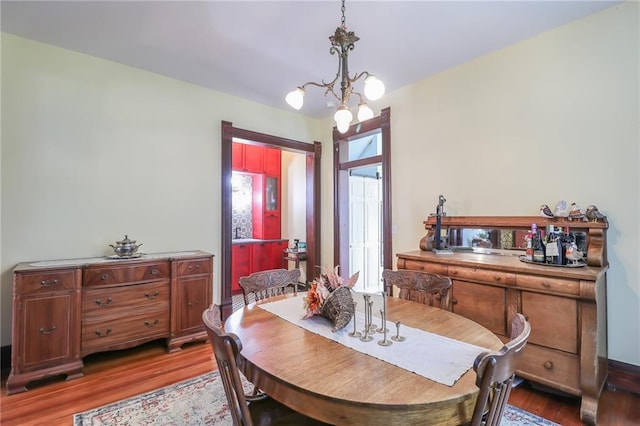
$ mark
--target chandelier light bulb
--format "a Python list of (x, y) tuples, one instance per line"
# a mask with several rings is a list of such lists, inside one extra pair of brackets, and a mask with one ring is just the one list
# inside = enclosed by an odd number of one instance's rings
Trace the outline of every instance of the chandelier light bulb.
[(385, 91), (385, 87), (382, 81), (378, 80), (375, 76), (370, 76), (365, 79), (364, 92), (366, 98), (373, 101), (379, 99), (383, 96)]
[(351, 122), (353, 118), (351, 111), (343, 104), (338, 107), (338, 108), (334, 115), (334, 119), (336, 123), (337, 128), (340, 133), (345, 133), (349, 128)]
[(358, 114), (357, 112), (358, 121), (363, 122), (372, 118), (373, 118), (374, 114), (372, 109), (365, 103), (360, 103), (358, 109)]
[(285, 99), (288, 104), (293, 108), (299, 111), (303, 105), (304, 101), (304, 97), (305, 91), (299, 87), (292, 91), (287, 94)]

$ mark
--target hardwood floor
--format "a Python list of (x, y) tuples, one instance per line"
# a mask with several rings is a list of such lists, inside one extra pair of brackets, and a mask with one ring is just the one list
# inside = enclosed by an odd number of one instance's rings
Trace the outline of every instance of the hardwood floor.
[[(209, 344), (197, 343), (185, 345), (182, 351), (171, 354), (166, 353), (163, 341), (155, 341), (135, 348), (116, 352), (91, 355), (84, 360), (84, 377), (66, 382), (62, 379), (50, 380), (46, 383), (34, 386), (27, 392), (7, 396), (5, 385), (6, 377), (2, 376), (2, 393), (0, 397), (0, 422), (1, 426), (26, 425), (71, 425), (74, 413), (88, 410), (212, 371), (217, 368)], [(579, 418), (579, 399), (554, 395), (534, 389), (525, 382), (512, 391), (509, 403), (565, 426), (581, 425)], [(598, 416), (598, 424), (604, 426), (621, 426), (640, 425), (640, 396), (608, 389), (602, 394)]]

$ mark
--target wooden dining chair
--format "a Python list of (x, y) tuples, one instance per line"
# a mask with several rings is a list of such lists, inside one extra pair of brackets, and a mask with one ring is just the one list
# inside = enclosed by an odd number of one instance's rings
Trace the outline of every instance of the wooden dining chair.
[(485, 352), (478, 355), (473, 367), (477, 375), (476, 384), (480, 388), (471, 422), (471, 426), (485, 425), (490, 426), (499, 425), (512, 388), (518, 361), (528, 340), (531, 329), (530, 325), (523, 315), (518, 313), (514, 318), (512, 326), (511, 340), (504, 345), (500, 350), (492, 352)]
[(246, 395), (238, 367), (239, 354), (242, 349), (242, 344), (238, 336), (232, 333), (225, 333), (222, 325), (220, 307), (213, 303), (208, 309), (203, 312), (202, 318), (213, 349), (216, 361), (227, 399), (234, 426), (285, 425), (326, 425), (326, 424), (299, 413), (263, 394), (257, 398), (252, 395)]
[(385, 290), (388, 295), (393, 295), (393, 285), (399, 289), (399, 298), (441, 308), (447, 310), (451, 310), (450, 297), (452, 282), (450, 278), (427, 272), (410, 270), (398, 270), (396, 271), (385, 269), (382, 274)]
[[(297, 294), (297, 287), (301, 273), (299, 269), (285, 270), (287, 269), (275, 269), (256, 272), (248, 276), (239, 278), (239, 284), (242, 289), (245, 306), (252, 302), (287, 293), (291, 285), (293, 288), (293, 292)], [(250, 300), (251, 294), (254, 300)]]

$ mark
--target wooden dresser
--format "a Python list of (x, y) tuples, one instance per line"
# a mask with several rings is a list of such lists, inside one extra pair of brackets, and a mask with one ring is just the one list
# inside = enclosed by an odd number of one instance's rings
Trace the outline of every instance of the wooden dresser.
[(207, 341), (207, 336), (201, 317), (202, 313), (212, 302), (213, 255), (200, 251), (148, 254), (135, 259), (108, 259), (102, 258), (61, 260), (21, 263), (13, 270), (12, 366), (7, 382), (7, 394), (27, 391), (28, 382), (66, 373), (68, 380), (82, 376), (82, 357), (93, 353), (129, 348), (154, 339), (166, 338), (169, 352), (180, 350), (182, 344), (196, 340)]
[(525, 251), (511, 250), (466, 250), (455, 251), (451, 254), (437, 254), (427, 249), (435, 230), (436, 217), (430, 217), (424, 222), (427, 233), (420, 243), (420, 250), (397, 254), (397, 268), (428, 271), (453, 278), (452, 307), (454, 312), (469, 318), (485, 326), (506, 341), (510, 335), (510, 325), (515, 313), (523, 313), (531, 324), (532, 331), (518, 370), (518, 375), (533, 382), (581, 397), (581, 419), (588, 424), (595, 424), (599, 397), (607, 376), (607, 332), (606, 273), (608, 266), (606, 254), (606, 236), (607, 222), (581, 222), (535, 217), (442, 217), (442, 229), (454, 235), (461, 229), (491, 231), (495, 234), (523, 235), (535, 222), (541, 230), (547, 225), (569, 226), (571, 231), (582, 233), (588, 246), (586, 267), (565, 267), (526, 263), (518, 257)]

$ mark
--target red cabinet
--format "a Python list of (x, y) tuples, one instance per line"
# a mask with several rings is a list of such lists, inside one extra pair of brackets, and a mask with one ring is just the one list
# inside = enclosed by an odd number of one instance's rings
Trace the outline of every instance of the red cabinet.
[(281, 150), (279, 149), (266, 147), (264, 153), (264, 173), (267, 174), (281, 176), (281, 165), (282, 161), (281, 156)]
[(252, 272), (256, 272), (261, 271), (272, 269), (271, 254), (271, 245), (274, 243), (268, 242), (258, 243), (252, 244)]
[(233, 244), (232, 247), (232, 293), (238, 293), (242, 291), (239, 285), (239, 279), (243, 276), (248, 276), (251, 272), (251, 249), (249, 244)]
[(276, 241), (268, 241), (232, 244), (232, 293), (240, 293), (239, 279), (243, 276), (247, 276), (252, 273), (266, 270), (283, 268), (283, 261), (284, 251), (288, 246), (288, 240), (278, 240)]
[(236, 171), (243, 171), (253, 173), (264, 173), (265, 159), (265, 147), (234, 142), (232, 145), (232, 169)]
[(278, 269), (283, 268), (284, 251), (288, 246), (288, 240), (278, 241), (271, 243), (270, 257), (271, 269)]

